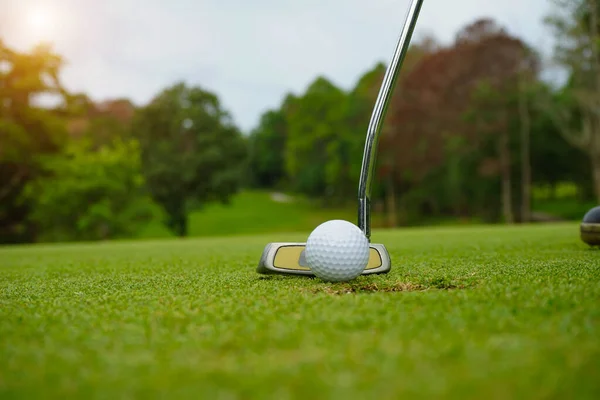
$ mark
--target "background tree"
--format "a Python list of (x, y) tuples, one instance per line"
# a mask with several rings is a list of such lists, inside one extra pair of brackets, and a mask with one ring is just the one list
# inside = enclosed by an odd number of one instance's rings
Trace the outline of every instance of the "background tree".
[(279, 110), (269, 110), (261, 116), (259, 124), (250, 134), (248, 140), (249, 173), (251, 182), (255, 187), (262, 188), (273, 188), (282, 186), (287, 182), (287, 178), (285, 160), (285, 149), (287, 138), (288, 122), (286, 118), (286, 103), (292, 102), (293, 96), (289, 95), (284, 102)]
[(23, 189), (28, 182), (37, 177), (40, 171), (39, 160), (40, 156), (59, 152), (67, 138), (64, 120), (53, 110), (35, 104), (40, 95), (53, 95), (64, 101), (65, 92), (58, 78), (63, 60), (46, 46), (38, 46), (28, 53), (13, 51), (0, 40), (0, 242), (27, 242), (36, 240), (36, 228), (28, 218), (32, 205), (21, 198)]
[(40, 162), (44, 173), (27, 184), (24, 193), (33, 206), (30, 218), (41, 231), (41, 241), (70, 241), (110, 239), (134, 236), (147, 223), (153, 218), (160, 216), (160, 209), (155, 206), (145, 191), (144, 181), (141, 171), (139, 147), (135, 140), (127, 139), (114, 139), (111, 143), (97, 147), (89, 137), (70, 142), (64, 153), (47, 157)]
[(518, 75), (518, 106), (519, 112), (521, 152), (520, 151), (521, 174), (521, 220), (528, 223), (531, 219), (531, 187), (532, 183), (531, 168), (531, 119), (528, 92), (532, 86), (531, 83), (530, 69), (527, 64), (523, 63)]
[(561, 96), (564, 101), (552, 107), (545, 101), (546, 109), (561, 133), (568, 142), (586, 153), (590, 161), (596, 201), (600, 204), (600, 14), (600, 0), (561, 1), (553, 0), (556, 12), (545, 20), (556, 34), (557, 43), (555, 47), (554, 60), (568, 71), (570, 75), (569, 82)]
[[(560, 93), (555, 95), (552, 88), (545, 84), (539, 82), (529, 93), (529, 103), (535, 105), (530, 109), (531, 117), (531, 162), (533, 171), (532, 176), (532, 183), (539, 187), (544, 186), (548, 187), (551, 196), (555, 196), (557, 185), (561, 182), (572, 182), (579, 188), (582, 195), (582, 202), (587, 197), (594, 197), (591, 172), (587, 155), (585, 150), (571, 145), (555, 123), (555, 118), (546, 110), (564, 106), (572, 108), (570, 112), (576, 113), (576, 107), (560, 98)], [(538, 107), (540, 98), (547, 99), (549, 107)]]
[(298, 192), (314, 197), (328, 200), (341, 199), (349, 181), (348, 156), (348, 148), (347, 143), (344, 139), (348, 133), (344, 126), (344, 109), (346, 101), (346, 94), (325, 78), (320, 77), (311, 83), (303, 95), (294, 98), (288, 103), (286, 115), (288, 131), (285, 152), (286, 171), (293, 189)]
[[(354, 208), (366, 130), (385, 69), (383, 62), (374, 64), (346, 91), (322, 76), (313, 80), (301, 94), (287, 94), (279, 106), (263, 114), (258, 125), (246, 138), (240, 134), (214, 94), (180, 82), (160, 92), (150, 103), (139, 109), (126, 98), (95, 102), (85, 93), (66, 93), (57, 78), (63, 61), (44, 46), (22, 54), (1, 45), (0, 63), (0, 242), (62, 240), (73, 235), (92, 239), (136, 235), (120, 226), (126, 220), (134, 229), (147, 215), (145, 191), (161, 206), (167, 226), (178, 235), (187, 235), (187, 215), (209, 202), (226, 202), (243, 186), (294, 193), (314, 199), (319, 207)], [(488, 18), (477, 19), (459, 30), (453, 43), (442, 46), (432, 37), (411, 44), (382, 130), (372, 200), (375, 213), (387, 213), (387, 226), (434, 223), (442, 219), (476, 219), (488, 222), (539, 219), (546, 213), (579, 218), (591, 199), (598, 199), (597, 161), (598, 129), (598, 2), (578, 0), (557, 2), (557, 14), (550, 20), (559, 40), (554, 56), (570, 72), (568, 83), (557, 90), (541, 81), (539, 59), (535, 50)], [(44, 212), (65, 215), (65, 209), (87, 203), (94, 205), (77, 214), (76, 224), (60, 224)], [(50, 94), (58, 95), (58, 107), (40, 108), (37, 98)], [(131, 152), (131, 162), (138, 158), (144, 184), (136, 184), (136, 168), (125, 161), (125, 153)], [(126, 207), (121, 210), (101, 196), (100, 192), (110, 193)], [(73, 193), (72, 199), (50, 184), (55, 181)], [(132, 203), (119, 196), (131, 189)], [(113, 188), (104, 174), (114, 174)], [(96, 163), (97, 170), (83, 161), (88, 158)], [(140, 215), (133, 211), (138, 203)]]
[(154, 200), (162, 206), (167, 216), (166, 225), (179, 236), (186, 236), (188, 229), (187, 222), (190, 209), (200, 207), (206, 202), (215, 201), (227, 203), (232, 195), (237, 192), (243, 179), (246, 162), (246, 142), (234, 125), (228, 113), (221, 108), (217, 96), (199, 87), (189, 87), (181, 82), (160, 92), (149, 104), (138, 111), (134, 120), (133, 129), (134, 136), (140, 141), (142, 162), (142, 170)]
[(130, 100), (124, 98), (104, 101), (96, 103), (83, 94), (68, 96), (68, 109), (64, 116), (67, 121), (67, 127), (70, 139), (78, 139), (84, 137), (91, 141), (92, 148), (99, 148), (105, 145), (110, 144), (113, 140), (126, 138), (131, 136), (131, 127), (136, 108)]
[[(403, 65), (396, 82), (396, 88), (383, 126), (378, 148), (376, 183), (372, 200), (375, 204), (385, 196), (385, 209), (387, 216), (387, 225), (394, 228), (400, 220), (406, 221), (405, 197), (398, 200), (397, 196), (402, 184), (399, 175), (406, 177), (412, 173), (398, 156), (405, 157), (411, 152), (408, 148), (402, 149), (398, 148), (401, 144), (397, 142), (397, 138), (401, 136), (406, 138), (415, 132), (413, 123), (420, 120), (419, 116), (409, 117), (408, 110), (411, 105), (408, 100), (409, 94), (404, 92), (405, 80), (424, 57), (432, 54), (441, 48), (434, 37), (428, 36), (410, 46), (404, 60)], [(385, 72), (384, 66), (381, 64), (361, 79), (354, 92), (361, 95), (364, 106), (362, 115), (363, 121), (362, 129), (366, 132), (371, 113)], [(407, 110), (407, 114), (401, 115), (400, 109)], [(396, 213), (400, 205), (400, 216)]]
[[(509, 100), (503, 93), (513, 86), (523, 53), (524, 44), (517, 38), (509, 35), (491, 19), (480, 19), (457, 32), (455, 43), (445, 48), (438, 47), (424, 54), (402, 82), (398, 97), (390, 107), (389, 118), (391, 125), (401, 127), (392, 131), (387, 135), (384, 152), (392, 152), (387, 157), (395, 160), (395, 181), (405, 208), (409, 202), (414, 212), (427, 214), (446, 213), (457, 215), (474, 212), (478, 207), (473, 202), (479, 198), (483, 207), (498, 198), (503, 198), (505, 220), (512, 220), (511, 193), (511, 157), (509, 144)], [(474, 182), (473, 170), (480, 171), (482, 178), (498, 177), (501, 190), (486, 191), (489, 199), (481, 198), (482, 194), (466, 197), (467, 190)], [(490, 93), (499, 93), (494, 99), (475, 96), (484, 82), (491, 88)], [(476, 124), (464, 117), (470, 112), (479, 118)], [(473, 152), (480, 152), (479, 165), (472, 165), (477, 161), (469, 155)], [(490, 148), (490, 137), (496, 137), (496, 145)], [(486, 157), (482, 156), (484, 151), (488, 152)], [(479, 106), (479, 112), (473, 111)]]

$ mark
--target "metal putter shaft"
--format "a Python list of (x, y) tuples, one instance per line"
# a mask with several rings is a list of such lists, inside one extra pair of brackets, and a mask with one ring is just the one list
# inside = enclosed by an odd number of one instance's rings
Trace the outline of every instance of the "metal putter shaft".
[[(407, 53), (412, 35), (424, 0), (412, 0), (392, 58), (387, 68), (371, 117), (368, 127), (365, 144), (358, 191), (358, 226), (370, 241), (371, 231), (371, 199), (372, 184), (376, 162), (377, 146), (384, 119), (401, 66)], [(279, 242), (277, 243), (269, 243), (265, 247), (257, 268), (257, 272), (262, 274), (313, 275), (304, 258), (304, 250), (307, 243), (295, 242)], [(383, 244), (376, 244), (370, 243), (370, 256), (368, 264), (362, 275), (387, 273), (391, 268), (391, 262), (389, 254)]]

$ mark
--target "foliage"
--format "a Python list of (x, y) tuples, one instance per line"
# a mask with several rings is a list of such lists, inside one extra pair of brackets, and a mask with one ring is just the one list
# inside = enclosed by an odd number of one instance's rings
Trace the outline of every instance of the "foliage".
[(346, 183), (347, 173), (344, 167), (348, 164), (346, 138), (348, 133), (344, 126), (344, 109), (346, 96), (344, 92), (322, 76), (311, 83), (303, 95), (295, 98), (290, 102), (287, 114), (288, 122), (288, 135), (285, 149), (286, 171), (292, 183), (292, 189), (302, 193), (323, 198), (330, 198), (339, 196), (338, 190)]
[[(559, 98), (540, 80), (541, 62), (536, 50), (490, 19), (478, 19), (457, 32), (455, 42), (445, 47), (428, 38), (411, 46), (404, 63), (385, 122), (379, 147), (373, 197), (376, 203), (385, 202), (385, 209), (390, 215), (400, 209), (400, 218), (390, 218), (390, 223), (419, 223), (420, 220), (451, 215), (462, 218), (479, 218), (489, 221), (530, 219), (531, 201), (524, 200), (530, 193), (532, 184), (555, 184), (568, 178), (583, 188), (589, 186), (590, 177), (580, 151), (568, 146), (549, 116), (535, 105), (541, 94), (548, 94), (556, 106), (564, 107)], [(384, 64), (379, 64), (363, 75), (352, 90), (345, 92), (323, 77), (314, 80), (301, 96), (289, 95), (279, 109), (270, 111), (250, 137), (251, 142), (263, 144), (253, 146), (253, 157), (260, 166), (253, 175), (262, 182), (261, 187), (291, 190), (330, 202), (355, 197), (367, 124), (384, 72)], [(270, 167), (277, 183), (269, 184), (266, 178)]]
[(570, 75), (568, 83), (561, 94), (567, 105), (559, 107), (553, 107), (545, 102), (541, 103), (564, 138), (573, 146), (584, 152), (590, 161), (592, 179), (596, 200), (600, 203), (600, 1), (594, 0), (560, 1), (554, 0), (554, 12), (545, 21), (553, 29), (556, 39), (554, 60), (568, 71)]
[(48, 241), (68, 241), (110, 239), (133, 236), (151, 219), (156, 217), (159, 211), (146, 194), (142, 175), (138, 143), (133, 140), (116, 139), (109, 144), (94, 150), (90, 140), (72, 141), (63, 154), (45, 158), (42, 165), (44, 174), (29, 183), (23, 193), (34, 206), (30, 217), (42, 233), (42, 239)]
[(101, 146), (114, 140), (130, 137), (131, 133), (131, 126), (135, 111), (135, 107), (128, 99), (119, 99), (91, 105), (85, 113), (79, 118), (74, 119), (73, 122), (84, 122), (80, 124), (80, 130), (78, 133), (76, 125), (72, 127), (71, 132), (74, 137), (78, 135), (90, 138), (96, 147)]
[[(259, 188), (265, 192), (286, 192), (309, 199), (329, 213), (354, 209), (367, 127), (385, 71), (384, 63), (377, 63), (346, 89), (319, 75), (301, 93), (287, 93), (278, 106), (265, 112), (245, 138), (215, 95), (201, 87), (178, 82), (160, 91), (149, 103), (137, 108), (127, 97), (95, 102), (84, 93), (68, 93), (58, 81), (63, 60), (44, 46), (24, 54), (0, 45), (0, 242), (18, 242), (66, 238), (71, 227), (54, 229), (33, 205), (45, 200), (31, 191), (23, 197), (23, 189), (51, 179), (46, 173), (74, 177), (65, 163), (78, 153), (100, 158), (98, 168), (107, 168), (101, 154), (132, 151), (132, 161), (138, 157), (129, 140), (139, 144), (140, 168), (144, 183), (135, 189), (147, 193), (162, 210), (165, 228), (179, 236), (200, 232), (187, 226), (191, 212), (196, 226), (202, 218), (211, 223), (204, 210), (230, 210), (227, 205), (241, 188)], [(400, 73), (378, 145), (372, 200), (374, 218), (388, 226), (451, 219), (487, 221), (530, 222), (531, 206), (542, 207), (531, 191), (544, 186), (550, 190), (565, 181), (578, 188), (569, 200), (587, 204), (600, 198), (600, 102), (600, 49), (598, 40), (600, 0), (555, 1), (555, 13), (547, 19), (557, 38), (554, 59), (570, 73), (567, 84), (555, 89), (541, 80), (542, 62), (536, 50), (490, 18), (479, 18), (459, 29), (453, 42), (443, 46), (430, 36), (411, 44)], [(101, 235), (100, 222), (83, 223), (91, 238), (128, 236), (120, 227)], [(40, 95), (54, 94), (60, 101), (56, 108), (43, 108), (35, 104)], [(124, 166), (122, 181), (134, 170)], [(579, 208), (572, 206), (567, 214), (571, 219)], [(87, 195), (74, 185), (76, 197)], [(148, 208), (141, 203), (140, 211), (144, 216)], [(100, 178), (98, 188), (108, 184)], [(214, 232), (231, 231), (226, 226)]]
[(227, 203), (231, 195), (237, 192), (242, 183), (247, 152), (245, 140), (232, 122), (227, 112), (222, 109), (217, 96), (199, 87), (189, 87), (182, 83), (178, 83), (162, 91), (147, 105), (138, 110), (133, 123), (133, 135), (140, 141), (143, 173), (153, 199), (162, 206), (167, 216), (166, 225), (179, 236), (186, 236), (188, 229), (188, 214), (191, 207), (201, 207), (204, 203), (215, 201)]
[(28, 53), (22, 53), (11, 49), (0, 40), (0, 243), (7, 242), (11, 243), (33, 241), (37, 236), (36, 228), (27, 222), (32, 204), (20, 201), (22, 190), (29, 181), (39, 175), (39, 161), (40, 156), (58, 153), (66, 140), (66, 131), (64, 122), (54, 111), (36, 105), (35, 101), (41, 94), (64, 98), (64, 91), (58, 78), (62, 63), (62, 58), (45, 46), (38, 46)]
[(400, 128), (389, 131), (384, 140), (385, 145), (381, 150), (385, 159), (393, 160), (392, 177), (404, 212), (415, 217), (437, 215), (454, 215), (458, 217), (479, 216), (486, 220), (497, 220), (499, 207), (504, 208), (506, 220), (511, 218), (511, 203), (513, 199), (511, 175), (513, 161), (511, 132), (518, 130), (516, 100), (517, 78), (524, 65), (534, 77), (538, 69), (535, 56), (529, 56), (524, 43), (508, 34), (492, 20), (481, 19), (463, 28), (452, 45), (422, 54), (399, 87), (401, 93), (389, 109), (389, 123)]
[(284, 153), (287, 136), (287, 123), (284, 111), (280, 110), (272, 110), (265, 112), (261, 117), (258, 127), (250, 133), (248, 141), (248, 149), (249, 155), (248, 166), (251, 183), (256, 187), (263, 188), (267, 187), (273, 188), (283, 184), (286, 178)]

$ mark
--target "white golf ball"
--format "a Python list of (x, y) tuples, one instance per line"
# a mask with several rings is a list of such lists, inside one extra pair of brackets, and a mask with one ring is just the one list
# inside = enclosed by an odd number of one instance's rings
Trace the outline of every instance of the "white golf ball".
[(344, 220), (330, 220), (320, 225), (312, 231), (307, 240), (305, 251), (306, 262), (315, 275), (323, 280), (332, 282), (347, 281), (351, 280), (362, 274), (368, 263), (369, 257), (369, 242), (365, 235), (356, 225)]

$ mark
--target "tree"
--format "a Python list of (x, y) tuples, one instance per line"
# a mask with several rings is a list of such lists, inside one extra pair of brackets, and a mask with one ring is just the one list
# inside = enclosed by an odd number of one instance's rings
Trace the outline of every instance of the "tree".
[(89, 99), (84, 95), (73, 95), (69, 97), (69, 105), (70, 109), (66, 114), (68, 134), (71, 139), (86, 138), (90, 140), (92, 148), (99, 148), (110, 143), (116, 139), (122, 139), (130, 137), (132, 120), (135, 113), (135, 106), (127, 99), (106, 100), (100, 103), (95, 103)]
[(249, 159), (248, 163), (249, 167), (249, 172), (253, 185), (262, 188), (273, 188), (283, 183), (286, 179), (286, 174), (284, 154), (286, 145), (287, 135), (287, 122), (285, 112), (285, 101), (280, 109), (268, 111), (261, 116), (259, 126), (252, 131), (249, 137), (248, 144)]
[[(407, 75), (399, 89), (399, 96), (390, 107), (389, 116), (393, 126), (402, 127), (387, 135), (386, 147), (395, 161), (396, 184), (405, 200), (413, 198), (415, 206), (430, 213), (439, 212), (463, 213), (475, 208), (473, 201), (487, 202), (487, 208), (498, 198), (503, 198), (504, 218), (509, 221), (513, 220), (512, 199), (512, 165), (510, 113), (511, 104), (507, 96), (515, 85), (524, 55), (522, 41), (509, 35), (492, 20), (482, 19), (466, 26), (457, 33), (455, 42), (450, 46), (425, 53)], [(481, 179), (497, 179), (499, 191), (486, 191), (489, 198), (483, 199), (477, 196), (465, 197), (463, 183), (473, 178), (472, 171), (479, 171)], [(446, 187), (446, 193), (427, 195), (423, 188), (427, 179), (447, 180), (445, 184), (440, 183), (436, 188)], [(483, 83), (489, 87), (487, 93), (494, 96), (476, 96)], [(469, 111), (477, 117), (475, 121), (465, 118)], [(470, 152), (480, 152), (480, 158), (470, 158)], [(471, 202), (470, 207), (465, 204), (467, 200)], [(408, 195), (413, 190), (415, 195)]]
[[(301, 96), (287, 95), (279, 108), (263, 114), (259, 126), (253, 130), (249, 138), (250, 166), (254, 184), (260, 187), (282, 187), (333, 203), (343, 203), (355, 198), (368, 123), (385, 71), (385, 65), (379, 63), (360, 77), (356, 85), (347, 93), (337, 87), (324, 77), (319, 77), (312, 82)], [(418, 58), (419, 54), (431, 51), (437, 46), (431, 38), (427, 38), (410, 50), (404, 62), (403, 75)]]
[(140, 141), (142, 162), (142, 170), (154, 200), (162, 206), (167, 216), (166, 225), (179, 236), (186, 236), (188, 231), (187, 219), (191, 207), (200, 207), (207, 202), (216, 201), (227, 203), (232, 195), (238, 191), (244, 176), (244, 168), (246, 164), (246, 143), (238, 129), (234, 125), (228, 113), (222, 108), (216, 95), (198, 87), (189, 87), (182, 83), (178, 83), (160, 92), (148, 105), (138, 110), (133, 123), (133, 135)]
[[(375, 190), (373, 194), (373, 201), (385, 194), (385, 201), (388, 226), (395, 227), (398, 223), (397, 205), (398, 174), (411, 174), (410, 170), (403, 170), (402, 161), (398, 160), (399, 155), (404, 157), (408, 149), (401, 149), (397, 147), (396, 137), (410, 135), (411, 127), (404, 124), (411, 118), (402, 118), (397, 111), (403, 107), (407, 107), (408, 103), (404, 101), (409, 97), (403, 92), (406, 78), (412, 71), (427, 55), (431, 55), (439, 49), (439, 45), (434, 37), (427, 36), (421, 40), (411, 45), (404, 59), (402, 68), (397, 79), (393, 97), (389, 108), (394, 111), (387, 113), (378, 147), (379, 156), (377, 157), (376, 178), (379, 190)], [(362, 114), (363, 122), (362, 129), (366, 133), (368, 123), (385, 71), (384, 64), (378, 64), (374, 69), (363, 76), (354, 90), (353, 95), (361, 100), (363, 105)]]
[(529, 101), (527, 94), (528, 90), (531, 86), (529, 72), (529, 68), (521, 68), (518, 80), (518, 98), (520, 126), (520, 132), (521, 150), (520, 154), (521, 170), (521, 220), (524, 222), (530, 222), (531, 218), (531, 189), (532, 183), (531, 160), (531, 119)]
[(308, 195), (332, 201), (348, 199), (346, 195), (348, 186), (356, 187), (356, 183), (350, 180), (349, 165), (351, 161), (347, 137), (352, 133), (344, 126), (345, 108), (347, 98), (345, 93), (323, 77), (319, 77), (310, 85), (302, 96), (294, 98), (289, 103), (286, 114), (288, 131), (285, 151), (286, 171), (295, 190)]
[(600, 0), (581, 0), (575, 1), (553, 0), (557, 11), (546, 19), (547, 24), (552, 27), (556, 35), (557, 43), (555, 47), (554, 58), (557, 63), (567, 69), (570, 74), (570, 79), (561, 96), (565, 101), (557, 107), (548, 107), (552, 103), (544, 102), (543, 104), (564, 138), (572, 145), (585, 152), (590, 161), (596, 200), (600, 203)]
[[(569, 181), (574, 183), (585, 192), (593, 197), (593, 191), (591, 171), (585, 150), (570, 145), (566, 138), (561, 133), (558, 126), (554, 123), (555, 119), (547, 110), (560, 108), (566, 104), (571, 107), (566, 101), (559, 96), (552, 96), (552, 88), (546, 84), (539, 83), (528, 92), (529, 98), (529, 104), (535, 105), (530, 108), (531, 118), (531, 163), (533, 171), (532, 182), (538, 186), (547, 186), (552, 189), (560, 182)], [(546, 99), (550, 105), (546, 107), (538, 107), (540, 98)]]
[(36, 228), (29, 220), (28, 216), (32, 208), (31, 204), (21, 199), (23, 189), (28, 182), (37, 177), (40, 171), (39, 160), (41, 156), (59, 152), (66, 141), (66, 131), (64, 121), (58, 113), (50, 109), (36, 105), (37, 98), (41, 95), (54, 95), (63, 100), (66, 94), (58, 78), (63, 59), (46, 46), (38, 46), (28, 53), (17, 52), (9, 48), (0, 41), (0, 242), (27, 242), (36, 240)]
[(139, 147), (137, 141), (117, 138), (99, 148), (88, 138), (70, 142), (64, 153), (45, 157), (42, 162), (43, 174), (27, 184), (24, 193), (34, 207), (30, 218), (40, 229), (42, 239), (46, 241), (71, 241), (108, 239), (132, 236), (151, 219), (159, 215), (159, 211), (145, 192), (144, 180), (141, 174)]

